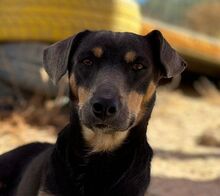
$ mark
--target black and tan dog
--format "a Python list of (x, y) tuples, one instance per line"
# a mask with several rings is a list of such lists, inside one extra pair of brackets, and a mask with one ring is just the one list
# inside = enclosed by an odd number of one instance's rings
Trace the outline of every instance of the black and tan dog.
[(70, 92), (70, 122), (60, 133), (55, 145), (37, 143), (24, 146), (0, 156), (0, 165), (1, 195), (33, 196), (38, 195), (73, 196), (143, 196), (150, 181), (150, 164), (152, 156), (152, 151), (147, 141), (146, 134), (147, 125), (155, 102), (155, 91), (159, 80), (164, 77), (169, 78), (181, 73), (187, 65), (184, 61), (167, 42), (159, 31), (153, 31), (146, 36), (142, 36), (130, 33), (118, 33), (106, 31), (84, 31), (63, 41), (54, 44), (44, 51), (44, 64), (47, 72), (54, 82), (58, 82), (61, 77), (68, 71)]

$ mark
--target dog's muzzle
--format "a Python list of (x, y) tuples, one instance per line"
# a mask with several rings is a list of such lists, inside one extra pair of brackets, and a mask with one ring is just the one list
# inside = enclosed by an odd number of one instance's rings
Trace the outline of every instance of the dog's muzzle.
[(103, 130), (103, 132), (120, 131), (122, 131), (127, 130), (130, 125), (133, 121), (129, 114), (128, 107), (122, 103), (121, 97), (119, 92), (118, 92), (117, 88), (102, 88), (100, 85), (88, 101), (81, 109), (80, 114), (82, 123), (89, 128), (95, 131), (96, 130)]

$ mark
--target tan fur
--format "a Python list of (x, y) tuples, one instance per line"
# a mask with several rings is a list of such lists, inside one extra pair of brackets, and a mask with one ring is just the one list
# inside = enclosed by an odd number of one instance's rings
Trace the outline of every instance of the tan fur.
[(145, 103), (149, 102), (149, 101), (152, 97), (156, 89), (156, 84), (152, 81), (151, 81), (144, 96), (143, 95), (143, 99), (141, 105), (140, 110), (137, 117), (137, 122), (139, 122), (142, 118), (145, 112)]
[(137, 118), (136, 119), (136, 123), (138, 123), (141, 119), (143, 116), (145, 111), (144, 108), (145, 103), (146, 103), (150, 100), (154, 93), (156, 89), (156, 84), (152, 81), (151, 81), (146, 91), (145, 95), (142, 95), (134, 91), (130, 92), (128, 96), (127, 103), (130, 111), (135, 114)]
[(76, 84), (75, 76), (73, 73), (70, 77), (69, 81), (70, 83), (70, 87), (73, 94), (77, 97), (78, 97), (78, 88)]
[(93, 54), (97, 57), (100, 58), (101, 57), (103, 53), (103, 49), (100, 47), (96, 47), (92, 49)]
[(128, 96), (127, 103), (129, 110), (130, 111), (136, 115), (137, 115), (140, 110), (142, 101), (143, 99), (143, 95), (140, 94), (135, 91), (131, 91)]
[(83, 136), (85, 140), (92, 149), (91, 151), (92, 153), (97, 152), (105, 152), (112, 151), (119, 147), (123, 142), (126, 138), (129, 130), (121, 132), (120, 131), (112, 133), (106, 133), (101, 130), (99, 131), (95, 131), (95, 132), (88, 128), (84, 126), (83, 127)]
[(54, 193), (53, 195), (45, 192), (43, 191), (39, 191), (38, 194), (38, 196), (54, 196)]
[(90, 92), (86, 89), (82, 87), (77, 88), (79, 87), (76, 85), (75, 76), (72, 74), (70, 77), (69, 82), (70, 80), (70, 87), (72, 92), (77, 98), (79, 102), (80, 103), (78, 103), (80, 107), (87, 101), (90, 96)]
[(124, 58), (127, 63), (130, 63), (134, 61), (136, 56), (136, 52), (132, 51), (130, 51), (126, 53)]
[(78, 88), (78, 92), (79, 104), (78, 102), (80, 108), (83, 104), (84, 106), (84, 103), (88, 100), (90, 96), (90, 92), (86, 89), (82, 87), (80, 87)]
[(156, 84), (152, 81), (151, 81), (143, 98), (143, 103), (147, 103), (151, 98), (153, 95), (156, 89)]

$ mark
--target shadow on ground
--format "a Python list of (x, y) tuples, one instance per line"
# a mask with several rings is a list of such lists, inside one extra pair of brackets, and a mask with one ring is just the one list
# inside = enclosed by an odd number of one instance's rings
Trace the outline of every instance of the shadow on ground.
[(159, 149), (155, 149), (154, 152), (154, 154), (158, 157), (165, 159), (172, 158), (174, 158), (182, 160), (193, 159), (202, 158), (200, 159), (213, 158), (220, 159), (220, 153), (192, 153), (188, 154), (190, 153), (185, 153), (177, 151), (168, 151)]
[(145, 196), (218, 196), (220, 193), (220, 178), (214, 180), (206, 181), (195, 181), (187, 179), (168, 178), (164, 177), (152, 177), (152, 179), (150, 187), (147, 195)]

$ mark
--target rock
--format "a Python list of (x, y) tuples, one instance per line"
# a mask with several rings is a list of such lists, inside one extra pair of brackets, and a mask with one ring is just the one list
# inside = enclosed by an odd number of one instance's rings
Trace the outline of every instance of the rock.
[(220, 124), (218, 127), (205, 131), (198, 139), (198, 144), (206, 146), (215, 147), (220, 147)]

